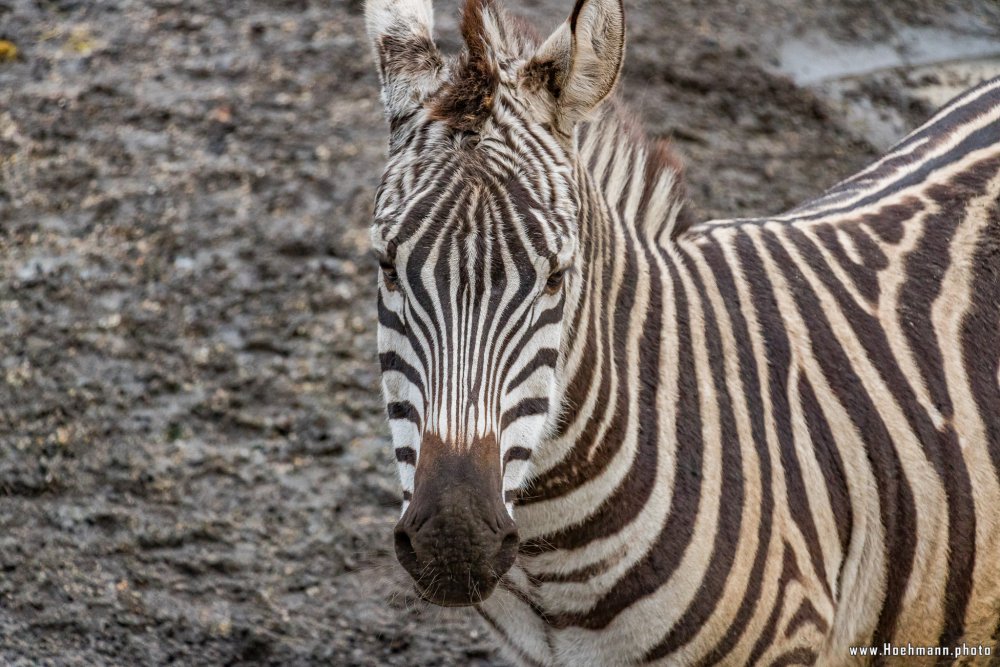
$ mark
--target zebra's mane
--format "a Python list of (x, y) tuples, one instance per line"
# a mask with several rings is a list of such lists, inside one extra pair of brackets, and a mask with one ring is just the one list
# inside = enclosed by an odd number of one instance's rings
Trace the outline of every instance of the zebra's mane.
[[(616, 93), (605, 101), (589, 121), (581, 124), (578, 140), (581, 160), (585, 161), (592, 178), (603, 192), (609, 206), (615, 209), (625, 222), (634, 225), (641, 235), (657, 245), (664, 245), (690, 228), (694, 222), (686, 205), (683, 163), (673, 150), (668, 140), (649, 137), (637, 116)], [(626, 169), (614, 169), (613, 165), (625, 165)]]
[[(630, 110), (618, 94), (613, 94), (579, 128), (580, 157), (587, 163), (596, 184), (624, 220), (635, 225), (640, 232), (655, 243), (663, 243), (687, 230), (692, 222), (685, 206), (682, 163), (666, 140), (649, 138), (635, 113)], [(465, 0), (461, 28), (466, 49), (447, 70), (447, 78), (427, 102), (432, 118), (463, 132), (480, 132), (493, 114), (499, 97), (503, 94), (505, 64), (529, 59), (542, 42), (531, 24), (508, 12), (495, 0)], [(627, 165), (625, 172), (629, 182), (623, 187), (614, 182), (615, 175), (594, 172), (602, 162)], [(524, 77), (545, 81), (552, 73), (545, 62), (533, 62)], [(587, 139), (592, 135), (603, 137), (601, 145), (614, 154), (602, 156), (598, 147), (588, 151)], [(637, 187), (642, 190), (641, 198), (630, 197)]]

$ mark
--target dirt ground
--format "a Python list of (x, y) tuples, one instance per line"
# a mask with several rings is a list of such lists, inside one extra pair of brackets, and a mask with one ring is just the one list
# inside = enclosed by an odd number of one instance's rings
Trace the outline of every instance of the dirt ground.
[[(482, 629), (466, 612), (428, 608), (414, 600), (392, 557), (391, 534), (400, 499), (378, 392), (375, 356), (374, 263), (367, 254), (368, 215), (387, 143), (371, 59), (363, 30), (363, 0), (0, 0), (0, 37), (18, 49), (0, 51), (0, 663), (7, 665), (501, 665)], [(908, 60), (875, 73), (841, 72), (817, 84), (798, 83), (783, 45), (822, 37), (847, 50), (899, 43), (904, 31), (932, 30), (1000, 45), (1000, 6), (992, 0), (889, 0), (782, 0), (627, 2), (630, 41), (623, 88), (655, 135), (671, 136), (686, 165), (693, 210), (701, 217), (774, 213), (817, 193), (875, 157), (880, 139), (844, 114), (861, 109), (911, 128), (933, 109), (916, 88), (940, 84), (940, 73)], [(548, 31), (569, 12), (571, 0), (508, 0)], [(436, 3), (442, 47), (456, 46), (454, 1)], [(994, 66), (978, 52), (979, 78)]]

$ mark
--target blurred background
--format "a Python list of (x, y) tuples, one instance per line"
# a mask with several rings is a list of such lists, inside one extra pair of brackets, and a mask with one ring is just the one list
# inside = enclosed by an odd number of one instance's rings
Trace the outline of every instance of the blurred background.
[[(391, 529), (398, 515), (399, 493), (378, 390), (374, 302), (375, 264), (368, 255), (367, 228), (387, 140), (360, 0), (0, 0), (0, 663), (7, 665), (501, 665), (487, 636), (467, 612), (427, 608), (413, 599), (392, 555)], [(993, 0), (744, 0), (627, 2), (629, 39), (623, 90), (653, 135), (671, 138), (686, 167), (692, 209), (699, 218), (776, 213), (818, 193), (867, 163), (954, 93), (1000, 72), (1000, 6)], [(546, 35), (569, 13), (572, 0), (509, 0)], [(436, 3), (440, 46), (456, 49), (457, 0)]]

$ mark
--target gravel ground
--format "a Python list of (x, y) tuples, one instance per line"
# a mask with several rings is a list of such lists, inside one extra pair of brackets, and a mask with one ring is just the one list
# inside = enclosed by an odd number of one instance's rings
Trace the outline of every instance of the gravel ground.
[[(0, 49), (0, 663), (14, 665), (442, 665), (501, 665), (481, 627), (464, 612), (428, 608), (414, 600), (392, 556), (391, 534), (400, 499), (377, 388), (373, 262), (367, 254), (367, 225), (386, 140), (359, 0), (95, 0), (0, 0), (0, 37), (18, 50)], [(890, 43), (899, 30), (933, 28), (1000, 42), (1000, 6), (991, 0), (889, 0), (806, 0), (628, 2), (630, 35), (624, 90), (656, 135), (671, 136), (686, 165), (693, 208), (700, 217), (774, 213), (817, 193), (874, 158), (878, 142), (840, 113), (845, 100), (877, 108), (910, 128), (931, 111), (906, 67), (859, 78), (853, 92), (796, 84), (780, 54), (783, 40), (819, 34), (843, 46)], [(570, 0), (524, 0), (522, 12), (548, 29), (569, 12)], [(442, 47), (455, 47), (456, 1), (437, 3)]]

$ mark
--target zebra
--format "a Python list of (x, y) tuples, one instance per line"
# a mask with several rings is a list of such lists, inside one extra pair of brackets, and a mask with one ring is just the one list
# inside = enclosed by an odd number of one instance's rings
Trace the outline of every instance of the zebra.
[(439, 605), (474, 607), (511, 661), (521, 665), (730, 664), (846, 664), (859, 646), (877, 652), (868, 662), (952, 662), (954, 646), (980, 651), (960, 660), (996, 665), (1000, 623), (1000, 78), (958, 96), (876, 162), (810, 202), (774, 217), (694, 222), (685, 206), (681, 167), (665, 143), (649, 140), (614, 92), (625, 52), (622, 0), (576, 0), (569, 19), (544, 41), (492, 0), (466, 0), (461, 23), (463, 53), (446, 58), (434, 45), (430, 0), (367, 0), (366, 19), (390, 130), (388, 162), (376, 194), (371, 240), (378, 262), (378, 350), (388, 421), (403, 491), (394, 551), (423, 599)]

